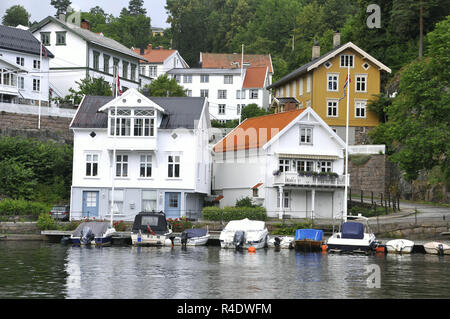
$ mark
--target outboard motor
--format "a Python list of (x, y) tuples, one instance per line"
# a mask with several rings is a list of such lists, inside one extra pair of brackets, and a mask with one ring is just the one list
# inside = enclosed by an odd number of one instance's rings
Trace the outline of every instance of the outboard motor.
[(244, 231), (236, 231), (234, 235), (233, 241), (235, 246), (236, 250), (242, 249), (243, 245), (244, 245), (244, 241), (245, 233)]
[(183, 233), (182, 231), (181, 238), (181, 242), (182, 246), (186, 246), (188, 239), (188, 233), (184, 231)]
[(444, 255), (444, 251), (443, 246), (444, 245), (440, 244), (438, 246), (438, 255), (440, 255), (440, 256)]
[(279, 237), (275, 237), (274, 240), (274, 246), (278, 248), (279, 246), (280, 248), (280, 245), (281, 241)]
[(82, 229), (81, 234), (80, 242), (85, 245), (88, 245), (95, 239), (95, 235), (94, 234), (90, 228), (86, 226)]

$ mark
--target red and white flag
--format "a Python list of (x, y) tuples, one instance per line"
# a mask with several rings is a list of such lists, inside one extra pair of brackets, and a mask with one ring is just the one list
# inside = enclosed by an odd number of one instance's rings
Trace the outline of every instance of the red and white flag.
[(120, 86), (119, 75), (117, 71), (116, 75), (115, 82), (116, 91), (119, 96), (120, 94), (121, 96), (122, 92), (120, 88)]

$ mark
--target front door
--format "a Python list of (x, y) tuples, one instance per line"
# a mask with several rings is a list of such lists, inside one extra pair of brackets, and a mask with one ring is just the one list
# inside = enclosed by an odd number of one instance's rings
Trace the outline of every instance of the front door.
[(179, 218), (181, 214), (181, 193), (179, 192), (166, 192), (165, 195), (165, 210), (166, 218)]
[(85, 217), (90, 218), (94, 217), (98, 217), (98, 210), (99, 192), (97, 191), (83, 191), (83, 197), (82, 216)]

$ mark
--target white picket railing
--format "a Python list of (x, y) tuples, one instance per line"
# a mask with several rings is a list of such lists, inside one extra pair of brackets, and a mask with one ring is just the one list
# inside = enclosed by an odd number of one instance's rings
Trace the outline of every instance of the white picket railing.
[(278, 175), (274, 175), (274, 185), (296, 185), (300, 186), (323, 187), (345, 187), (345, 176), (341, 175), (337, 177), (323, 176), (302, 176), (295, 172), (283, 172)]

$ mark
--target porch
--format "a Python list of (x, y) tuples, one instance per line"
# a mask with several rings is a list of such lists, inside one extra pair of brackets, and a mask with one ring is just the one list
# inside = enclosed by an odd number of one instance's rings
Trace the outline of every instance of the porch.
[(311, 187), (336, 188), (345, 187), (345, 175), (336, 176), (332, 174), (320, 174), (320, 173), (308, 175), (303, 175), (298, 173), (294, 171), (290, 171), (286, 172), (281, 172), (274, 176), (273, 183), (274, 186), (292, 186)]

